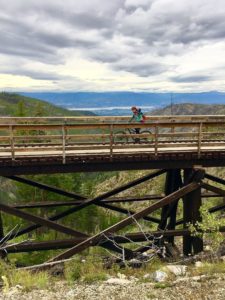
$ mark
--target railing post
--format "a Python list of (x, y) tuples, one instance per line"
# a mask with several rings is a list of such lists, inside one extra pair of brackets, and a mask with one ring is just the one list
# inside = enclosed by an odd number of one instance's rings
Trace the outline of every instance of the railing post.
[[(171, 126), (171, 130), (170, 130), (172, 134), (170, 138), (171, 142), (172, 140), (173, 142), (174, 136), (173, 134), (175, 133), (175, 127), (173, 126)], [(172, 122), (175, 122), (173, 119)]]
[(11, 149), (11, 153), (12, 161), (16, 160), (15, 159), (15, 155), (14, 142), (13, 126), (14, 125), (11, 125), (9, 126), (10, 134), (10, 139)]
[(113, 130), (113, 124), (110, 124), (110, 159), (112, 159), (113, 155), (113, 145), (114, 141)]
[(66, 162), (66, 148), (65, 150), (66, 144), (66, 132), (65, 125), (62, 125), (62, 148), (63, 160), (63, 164), (67, 163)]
[(159, 126), (155, 125), (155, 156), (159, 155), (158, 154), (158, 127)]
[(199, 125), (198, 140), (198, 158), (202, 157), (201, 156), (201, 149), (202, 135), (202, 121)]

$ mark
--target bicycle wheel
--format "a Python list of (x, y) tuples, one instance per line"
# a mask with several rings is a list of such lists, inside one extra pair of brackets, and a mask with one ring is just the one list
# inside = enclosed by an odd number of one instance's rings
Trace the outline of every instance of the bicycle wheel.
[(143, 131), (142, 131), (139, 133), (147, 136), (143, 137), (140, 136), (140, 142), (142, 142), (147, 143), (152, 142), (152, 133), (150, 131), (147, 130)]
[(127, 143), (128, 141), (128, 137), (125, 135), (127, 135), (125, 131), (117, 131), (119, 132), (115, 132), (114, 135), (114, 143)]

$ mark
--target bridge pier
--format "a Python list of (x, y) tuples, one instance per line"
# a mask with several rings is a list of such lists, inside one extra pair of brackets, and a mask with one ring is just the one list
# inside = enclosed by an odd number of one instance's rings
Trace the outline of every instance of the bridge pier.
[[(177, 210), (179, 199), (174, 202), (163, 207), (161, 211), (161, 219), (160, 223), (158, 227), (159, 230), (174, 230), (176, 225), (177, 211)], [(182, 187), (182, 184), (181, 169), (173, 169), (167, 171), (165, 183), (165, 195), (169, 195), (174, 192), (178, 190)], [(166, 252), (168, 256), (174, 256), (179, 253), (177, 253), (177, 249), (174, 242), (174, 236), (164, 237), (163, 243), (166, 248)]]
[[(199, 187), (199, 188), (186, 195), (183, 199), (183, 214), (184, 228), (187, 229), (189, 223), (195, 226), (196, 222), (200, 222), (202, 221), (200, 213), (200, 208), (202, 204), (201, 193), (201, 187)], [(183, 254), (188, 256), (189, 255), (196, 254), (202, 251), (203, 251), (203, 241), (200, 237), (194, 236), (184, 236), (183, 239)], [(196, 171), (195, 169), (184, 169), (184, 183), (187, 184), (193, 180), (201, 173), (200, 177), (201, 176), (204, 177), (204, 170), (200, 170)]]
[[(166, 175), (165, 186), (165, 195), (169, 195), (178, 190), (183, 186), (187, 185), (193, 181), (199, 181), (203, 179), (204, 175), (204, 170), (200, 169), (189, 168), (183, 170), (183, 177), (181, 169), (176, 169), (168, 170)], [(183, 225), (184, 229), (188, 229), (189, 223), (195, 226), (196, 222), (201, 222), (200, 208), (202, 204), (201, 193), (201, 186), (195, 190), (187, 194), (183, 198)], [(174, 230), (176, 226), (177, 211), (178, 203), (180, 199), (163, 207), (161, 213), (161, 218), (160, 223), (158, 227), (159, 230)], [(203, 251), (203, 240), (199, 237), (188, 235), (183, 235), (183, 254), (187, 256), (189, 255), (196, 254)], [(170, 236), (163, 239), (164, 246), (166, 247), (166, 252), (168, 256), (175, 256), (179, 254), (176, 246), (174, 242), (174, 236)]]

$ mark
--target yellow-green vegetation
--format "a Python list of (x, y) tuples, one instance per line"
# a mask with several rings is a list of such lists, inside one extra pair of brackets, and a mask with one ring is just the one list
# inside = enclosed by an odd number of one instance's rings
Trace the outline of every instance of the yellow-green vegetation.
[[(129, 278), (130, 277), (134, 277), (139, 278), (140, 282), (144, 282), (143, 277), (146, 274), (151, 273), (163, 267), (164, 265), (160, 260), (156, 258), (153, 260), (143, 265), (143, 267), (135, 269), (127, 266), (121, 268), (118, 264), (113, 264), (110, 268), (106, 268), (102, 259), (92, 256), (88, 256), (84, 259), (80, 258), (75, 258), (69, 262), (65, 263), (65, 268), (64, 275), (67, 281), (71, 283), (75, 281), (79, 281), (87, 283), (91, 283), (93, 282), (106, 280), (108, 276), (112, 277), (116, 277), (120, 274), (124, 275)], [(145, 281), (152, 280), (149, 279)]]
[(3, 261), (0, 261), (0, 280), (2, 281), (3, 287), (3, 291), (6, 292), (8, 291), (10, 287), (13, 287), (17, 285), (21, 286), (21, 289), (25, 291), (29, 291), (33, 289), (45, 289), (49, 286), (50, 280), (50, 275), (46, 272), (42, 271), (36, 272), (31, 272), (27, 270), (23, 270), (17, 269), (12, 265), (8, 264)]
[(154, 286), (155, 289), (163, 289), (174, 286), (170, 283), (168, 282), (158, 282), (160, 283), (156, 283)]
[(65, 264), (65, 268), (64, 275), (68, 282), (72, 282), (77, 280), (80, 281), (88, 283), (92, 283), (96, 281), (100, 281), (108, 279), (107, 278), (107, 274), (102, 262), (103, 261), (88, 258), (84, 260), (79, 260), (75, 259), (70, 261)]
[(225, 262), (215, 262), (211, 263), (207, 262), (203, 262), (201, 266), (193, 268), (192, 269), (191, 271), (192, 275), (201, 275), (205, 274), (208, 275), (221, 274), (221, 273), (225, 274)]

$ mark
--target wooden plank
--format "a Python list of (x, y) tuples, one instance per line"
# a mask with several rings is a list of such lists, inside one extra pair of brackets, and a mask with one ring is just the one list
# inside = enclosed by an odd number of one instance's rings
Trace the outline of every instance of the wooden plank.
[(10, 127), (10, 139), (11, 153), (11, 157), (13, 162), (15, 160), (15, 156), (14, 141), (14, 133), (13, 131), (14, 129), (12, 125)]
[(201, 154), (201, 150), (202, 136), (202, 123), (199, 124), (198, 140), (198, 156), (200, 159)]
[[(47, 123), (51, 122), (52, 123), (56, 122), (61, 124), (73, 122), (95, 121), (102, 122), (120, 122), (124, 120), (128, 121), (131, 118), (128, 116), (118, 116), (120, 117), (112, 116), (106, 116), (102, 117), (98, 116), (92, 116), (72, 117), (68, 116), (66, 117), (1, 117), (0, 119), (1, 123), (9, 124), (11, 123), (15, 124), (16, 123), (25, 123), (36, 122), (34, 123), (40, 122)], [(180, 116), (176, 115), (176, 116), (172, 115), (174, 116), (148, 116), (147, 118), (147, 122), (158, 121), (165, 121), (176, 122), (176, 120), (183, 121), (205, 121), (205, 122), (213, 120), (217, 121), (221, 121), (225, 120), (224, 115), (186, 115)]]
[[(182, 128), (189, 127), (193, 129), (195, 127), (197, 128), (201, 122), (205, 127), (207, 124), (207, 127), (214, 126), (218, 127), (220, 125), (224, 125), (225, 121), (211, 121), (206, 123), (197, 121), (187, 122), (165, 122), (161, 121), (163, 122), (157, 122), (149, 124), (150, 123), (141, 123), (137, 126), (141, 128), (146, 128), (153, 127), (156, 125), (160, 128)], [(53, 124), (14, 124), (14, 130), (17, 131), (24, 130), (28, 131), (39, 130), (60, 130), (61, 125)], [(68, 130), (71, 129), (75, 129), (79, 130), (84, 129), (109, 129), (109, 128), (112, 123), (77, 123), (75, 124), (70, 124), (64, 125)], [(115, 129), (120, 128), (134, 128), (137, 124), (133, 123), (113, 123)], [(4, 130), (8, 128), (4, 125), (0, 125), (0, 130)]]

